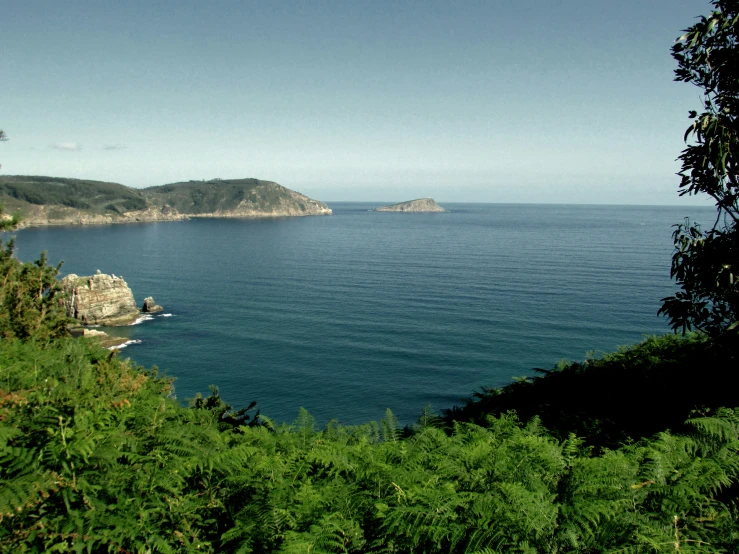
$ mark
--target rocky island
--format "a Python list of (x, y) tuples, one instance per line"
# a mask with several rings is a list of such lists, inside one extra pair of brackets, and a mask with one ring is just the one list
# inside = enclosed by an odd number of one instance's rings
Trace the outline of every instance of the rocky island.
[(156, 304), (152, 296), (145, 298), (141, 311), (144, 313), (154, 313), (158, 312), (163, 311), (162, 306)]
[(422, 198), (420, 199), (412, 200), (377, 208), (372, 211), (383, 212), (446, 212), (446, 210), (440, 206), (431, 198)]
[(7, 213), (19, 212), (22, 218), (20, 228), (36, 226), (102, 224), (184, 220), (194, 218), (241, 218), (329, 215), (333, 212), (323, 203), (273, 182), (254, 179), (213, 179), (206, 181), (187, 181), (140, 189), (131, 188), (117, 183), (41, 176), (0, 176), (0, 203), (4, 204)]

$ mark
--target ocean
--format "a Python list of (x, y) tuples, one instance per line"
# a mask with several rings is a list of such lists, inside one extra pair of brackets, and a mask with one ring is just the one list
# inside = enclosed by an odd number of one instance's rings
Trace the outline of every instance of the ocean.
[(18, 257), (28, 261), (47, 249), (50, 263), (64, 262), (61, 274), (113, 273), (126, 279), (139, 305), (150, 295), (165, 311), (138, 325), (113, 330), (137, 342), (119, 354), (175, 378), (176, 397), (184, 402), (214, 383), (225, 400), (238, 409), (256, 400), (262, 413), (279, 422), (291, 422), (303, 406), (322, 424), (334, 418), (348, 425), (381, 418), (389, 407), (401, 423), (412, 423), (427, 404), (437, 411), (451, 406), (481, 387), (506, 385), (516, 376), (532, 375), (532, 368), (551, 368), (561, 359), (578, 360), (640, 341), (645, 335), (670, 332), (666, 320), (657, 316), (660, 300), (676, 290), (669, 277), (672, 227), (686, 216), (710, 222), (714, 208), (685, 207), (503, 204), (443, 204), (451, 213), (411, 214), (371, 212), (383, 203), (330, 203), (334, 216), (242, 220), (214, 219), (122, 225), (25, 229), (17, 233)]

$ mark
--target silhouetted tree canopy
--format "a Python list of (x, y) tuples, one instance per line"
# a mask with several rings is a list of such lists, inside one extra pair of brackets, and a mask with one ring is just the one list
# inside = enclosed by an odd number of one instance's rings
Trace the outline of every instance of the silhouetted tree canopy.
[(681, 289), (673, 296), (664, 299), (660, 312), (667, 315), (674, 330), (698, 329), (715, 336), (735, 327), (739, 314), (739, 232), (736, 225), (739, 220), (739, 183), (737, 175), (737, 158), (739, 151), (739, 6), (739, 0), (714, 0), (714, 12), (702, 18), (677, 39), (671, 52), (678, 64), (675, 80), (692, 84), (700, 88), (703, 96), (702, 112), (689, 111), (691, 122), (684, 137), (688, 145), (681, 154), (680, 195), (708, 195), (714, 200), (717, 212), (713, 226), (706, 230), (687, 219), (677, 226), (673, 236), (675, 247), (671, 272)]

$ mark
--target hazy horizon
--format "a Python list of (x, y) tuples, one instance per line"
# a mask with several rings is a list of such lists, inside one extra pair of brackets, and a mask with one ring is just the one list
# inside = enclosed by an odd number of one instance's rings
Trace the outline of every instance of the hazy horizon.
[(674, 61), (669, 52), (674, 39), (712, 6), (704, 0), (602, 3), (597, 6), (583, 0), (512, 2), (355, 2), (272, 3), (224, 1), (212, 6), (194, 2), (57, 2), (41, 0), (5, 3), (0, 26), (5, 45), (0, 67), (4, 76), (0, 125), (11, 139), (0, 146), (1, 171), (7, 174), (46, 175), (112, 181), (140, 188), (185, 180), (252, 176), (273, 181), (317, 199), (342, 198), (334, 201), (397, 201), (428, 196), (440, 202), (679, 205), (701, 201), (677, 197), (679, 162), (688, 110), (700, 108), (699, 90), (673, 80)]
[[(581, 205), (586, 206), (590, 205), (615, 206), (656, 206), (714, 207), (714, 203), (711, 198), (688, 196), (681, 197), (676, 194), (673, 200), (662, 203), (636, 202), (629, 203), (573, 201), (565, 202), (554, 199), (549, 201), (543, 200), (536, 200), (528, 201), (522, 200), (512, 201), (498, 200), (494, 201), (488, 200), (457, 200), (443, 199), (446, 197), (421, 196), (378, 199), (367, 195), (371, 191), (363, 190), (361, 199), (343, 198), (320, 198), (311, 196), (311, 198), (326, 203), (349, 203), (387, 205), (425, 198), (431, 198), (439, 204), (495, 204), (548, 205)], [(128, 185), (124, 182), (113, 182), (139, 190), (149, 187), (168, 185), (191, 181), (189, 179), (184, 181), (161, 183), (139, 187)], [(71, 177), (60, 175), (32, 175), (36, 177), (46, 177), (69, 178), (96, 181), (101, 181), (92, 177)], [(217, 179), (226, 181), (231, 180), (255, 178), (266, 181), (273, 181), (253, 176), (247, 177), (226, 177)], [(4, 175), (0, 173), (0, 176), (14, 177), (33, 176), (29, 175)], [(209, 181), (214, 179), (193, 179), (192, 181)], [(310, 196), (301, 190), (293, 189), (300, 193)], [(280, 182), (276, 184), (286, 186)]]

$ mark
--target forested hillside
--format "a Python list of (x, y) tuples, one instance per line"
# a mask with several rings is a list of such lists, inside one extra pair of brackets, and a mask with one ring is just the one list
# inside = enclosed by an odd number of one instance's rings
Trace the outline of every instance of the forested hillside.
[(245, 201), (251, 203), (256, 208), (267, 211), (279, 206), (283, 198), (291, 192), (275, 183), (256, 179), (218, 179), (207, 181), (193, 181), (176, 183), (143, 189), (142, 191), (151, 202), (159, 206), (167, 205), (187, 214), (209, 213), (232, 209)]
[(26, 204), (39, 205), (56, 205), (100, 212), (110, 211), (121, 212), (144, 209), (148, 204), (141, 192), (117, 183), (41, 176), (0, 176), (0, 196), (3, 200), (8, 211), (23, 210)]
[(0, 199), (7, 212), (22, 214), (24, 226), (75, 224), (98, 224), (186, 219), (192, 217), (241, 217), (315, 215), (331, 214), (331, 210), (324, 204), (273, 182), (254, 179), (211, 180), (182, 182), (136, 190), (120, 184), (97, 181), (39, 176), (0, 176)]

